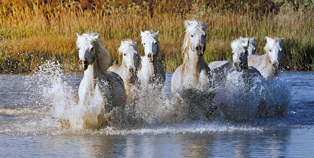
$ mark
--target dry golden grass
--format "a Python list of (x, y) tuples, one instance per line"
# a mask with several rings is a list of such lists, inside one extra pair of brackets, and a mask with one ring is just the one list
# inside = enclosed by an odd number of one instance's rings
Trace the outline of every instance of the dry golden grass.
[(248, 12), (239, 14), (229, 10), (224, 10), (223, 13), (215, 11), (211, 5), (207, 5), (199, 1), (195, 1), (187, 7), (177, 2), (173, 6), (169, 5), (164, 1), (154, 2), (154, 6), (148, 3), (137, 2), (131, 3), (121, 0), (119, 2), (109, 1), (93, 1), (93, 5), (90, 5), (89, 1), (66, 1), (66, 2), (47, 0), (45, 4), (43, 0), (32, 1), (28, 0), (21, 1), (17, 0), (4, 0), (0, 2), (0, 72), (16, 72), (31, 71), (46, 60), (54, 58), (64, 64), (66, 68), (74, 70), (78, 67), (77, 62), (77, 53), (75, 44), (76, 36), (76, 32), (81, 33), (89, 31), (99, 33), (104, 43), (105, 48), (111, 53), (112, 63), (115, 64), (119, 62), (119, 57), (117, 51), (121, 40), (129, 38), (137, 42), (139, 51), (143, 56), (143, 49), (140, 43), (140, 39), (139, 35), (141, 30), (149, 30), (160, 31), (159, 38), (162, 50), (161, 59), (167, 71), (172, 71), (182, 63), (181, 48), (182, 42), (184, 35), (184, 20), (194, 18), (209, 24), (207, 42), (207, 47), (204, 58), (208, 62), (216, 60), (226, 60), (230, 59), (231, 53), (230, 42), (240, 36), (249, 37), (255, 36), (257, 43), (257, 52), (262, 54), (265, 43), (264, 36), (275, 37), (281, 37), (285, 39), (284, 43), (285, 53), (283, 64), (285, 66), (305, 66), (310, 67), (314, 64), (313, 53), (314, 29), (313, 11), (309, 10), (305, 11), (301, 9), (295, 11), (290, 7), (282, 7), (279, 13), (272, 12), (261, 16), (255, 12)]

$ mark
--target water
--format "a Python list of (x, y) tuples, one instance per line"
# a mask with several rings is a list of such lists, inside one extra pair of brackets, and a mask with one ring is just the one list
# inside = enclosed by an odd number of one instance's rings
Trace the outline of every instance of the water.
[[(276, 118), (260, 119), (244, 123), (240, 123), (218, 119), (214, 119), (210, 121), (178, 122), (168, 122), (165, 114), (171, 107), (170, 87), (168, 82), (161, 96), (155, 96), (139, 100), (138, 117), (146, 118), (142, 126), (131, 128), (115, 128), (110, 127), (98, 130), (70, 128), (65, 128), (59, 118), (80, 122), (85, 113), (81, 112), (82, 107), (77, 106), (77, 91), (82, 75), (70, 74), (63, 72), (56, 66), (31, 75), (0, 75), (0, 157), (262, 157), (311, 157), (314, 153), (312, 149), (314, 142), (314, 95), (313, 91), (314, 85), (314, 72), (288, 72), (280, 74), (280, 80), (273, 85), (277, 85), (266, 92), (274, 95), (281, 91), (283, 95), (288, 91), (291, 96), (288, 104), (287, 115), (283, 118)], [(167, 73), (167, 81), (170, 81), (172, 73)], [(147, 101), (157, 99), (157, 100), (150, 102)], [(280, 99), (273, 96), (276, 100)]]

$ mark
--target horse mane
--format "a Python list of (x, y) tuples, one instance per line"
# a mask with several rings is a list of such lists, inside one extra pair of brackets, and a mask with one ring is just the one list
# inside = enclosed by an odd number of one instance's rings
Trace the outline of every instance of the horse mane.
[(103, 46), (103, 44), (100, 38), (99, 39), (99, 34), (95, 33), (85, 33), (81, 35), (78, 35), (77, 33), (77, 38), (78, 36), (76, 43), (77, 43), (77, 47), (80, 48), (85, 46), (89, 43), (93, 45), (95, 49), (99, 66), (99, 67), (102, 72), (106, 72), (110, 65), (110, 56), (108, 52)]
[(154, 30), (147, 30), (143, 32), (142, 32), (141, 36), (143, 40), (144, 39), (148, 37), (151, 37), (155, 39), (157, 42), (157, 52), (156, 56), (158, 56), (160, 52), (160, 43), (158, 39), (158, 35), (159, 31), (157, 32), (152, 31)]
[(103, 72), (107, 71), (111, 64), (110, 61), (111, 60), (110, 56), (108, 52), (103, 46), (102, 44), (103, 44), (100, 38), (96, 38), (98, 39), (93, 42), (96, 49), (95, 49), (98, 55), (99, 65), (100, 68), (102, 72)]
[(118, 49), (118, 53), (121, 55), (124, 51), (125, 53), (125, 49), (126, 50), (128, 46), (130, 46), (134, 47), (137, 52), (137, 43), (131, 40), (132, 39), (126, 39), (128, 40), (121, 41), (121, 44), (119, 48)]
[(248, 40), (249, 39), (245, 38), (244, 39), (240, 37), (239, 39), (234, 40), (231, 42), (231, 46), (232, 50), (236, 50), (245, 49), (245, 47), (248, 47)]
[(249, 39), (249, 47), (253, 48), (253, 50), (256, 50), (256, 44), (255, 37), (253, 37)]

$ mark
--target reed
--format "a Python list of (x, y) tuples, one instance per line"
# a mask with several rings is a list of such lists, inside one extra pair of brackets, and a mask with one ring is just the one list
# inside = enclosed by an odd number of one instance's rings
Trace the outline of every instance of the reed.
[[(207, 40), (207, 47), (204, 58), (207, 63), (216, 60), (229, 60), (231, 56), (230, 42), (240, 36), (249, 37), (255, 36), (257, 44), (257, 53), (264, 54), (263, 48), (265, 44), (265, 36), (284, 38), (284, 54), (282, 67), (290, 69), (312, 69), (314, 65), (314, 34), (313, 30), (314, 26), (313, 10), (300, 7), (296, 8), (290, 5), (280, 5), (266, 1), (261, 1), (257, 4), (252, 5), (249, 0), (236, 2), (232, 1), (214, 2), (200, 1), (196, 0), (191, 2), (173, 0), (173, 5), (169, 5), (164, 1), (157, 1), (153, 0), (145, 2), (135, 0), (130, 2), (122, 0), (113, 1), (109, 0), (105, 1), (96, 0), (92, 1), (67, 1), (39, 0), (35, 1), (27, 0), (22, 1), (16, 0), (1, 0), (0, 5), (0, 73), (19, 72), (29, 72), (35, 69), (47, 60), (55, 60), (63, 64), (65, 69), (73, 71), (79, 71), (77, 52), (75, 43), (76, 37), (76, 32), (81, 33), (89, 31), (100, 33), (105, 47), (110, 53), (113, 65), (120, 62), (117, 51), (121, 40), (129, 38), (140, 44), (140, 30), (160, 30), (161, 59), (167, 71), (174, 71), (182, 62), (181, 46), (184, 35), (184, 20), (194, 18), (209, 24)], [(143, 48), (139, 44), (138, 49), (141, 55), (144, 55)], [(267, 2), (267, 7), (263, 2)]]

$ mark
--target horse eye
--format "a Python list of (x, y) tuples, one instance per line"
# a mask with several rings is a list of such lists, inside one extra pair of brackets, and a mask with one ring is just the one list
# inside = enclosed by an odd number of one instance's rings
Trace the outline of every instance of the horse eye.
[(126, 56), (126, 53), (122, 54), (125, 56)]
[(193, 37), (193, 35), (190, 36)]
[(94, 49), (94, 47), (93, 47), (89, 50), (93, 51)]
[(154, 42), (154, 44), (157, 44), (157, 42)]
[(271, 52), (271, 49), (268, 51)]
[(144, 46), (146, 43), (143, 43)]
[(206, 34), (203, 36), (206, 37), (208, 35)]

